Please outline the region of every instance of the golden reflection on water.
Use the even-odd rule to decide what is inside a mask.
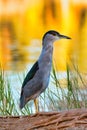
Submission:
[[[6,70],[14,70],[19,71],[24,70],[27,64],[33,64],[35,60],[37,60],[38,57],[41,51],[41,40],[44,33],[48,30],[52,29],[57,30],[61,33],[67,35],[68,35],[73,39],[71,40],[62,40],[55,43],[54,44],[54,54],[53,58],[55,63],[58,70],[65,70],[66,68],[66,63],[72,61],[76,63],[81,71],[86,72],[87,70],[87,18],[87,3],[83,2],[83,4],[79,3],[81,2],[74,3],[73,0],[69,1],[66,2],[66,3],[61,0],[38,0],[37,2],[34,0],[32,2],[28,1],[29,2],[23,1],[11,1],[9,0],[5,1],[1,0],[0,9],[1,9],[0,16],[0,61],[1,67],[5,69]],[[10,8],[13,7],[15,8]]]

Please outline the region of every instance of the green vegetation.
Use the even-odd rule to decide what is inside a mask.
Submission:
[[[7,86],[5,86],[6,84],[5,83],[4,76],[4,72],[2,71],[0,71],[0,115],[11,115],[14,108],[13,105],[14,107],[14,102],[13,102],[10,91],[12,91],[10,89],[10,85],[8,81]]]
[[[74,66],[76,65],[73,65],[73,69],[69,69],[71,68],[67,65],[66,76],[66,80],[65,78],[64,85],[59,79],[58,81],[57,75],[53,66],[52,76],[54,83],[56,87],[57,94],[55,95],[57,98],[57,107],[59,108],[56,108],[56,106],[53,107],[60,110],[65,109],[66,109],[78,108],[87,107],[87,101],[86,96],[87,92],[85,82],[82,77],[80,73],[76,67]],[[54,92],[53,94],[55,94]]]
[[[11,88],[10,84],[8,80],[6,82],[4,75],[4,71],[0,71],[0,115],[15,115],[24,114],[22,115],[26,114],[30,114],[30,111],[27,105],[26,106],[24,110],[20,111],[19,110],[18,108],[17,110],[17,104],[15,104],[12,94]]]
[[[67,110],[67,109],[87,107],[87,100],[86,98],[87,92],[84,80],[83,79],[77,68],[73,65],[75,67],[73,67],[74,69],[72,70],[70,69],[68,65],[67,64],[66,78],[61,81],[62,80],[58,80],[58,75],[55,70],[53,65],[52,72],[52,76],[51,74],[52,81],[51,85],[39,98],[39,109],[42,110],[59,110],[57,111],[63,110]],[[22,110],[19,109],[18,104],[15,104],[15,102],[12,95],[12,91],[11,89],[10,82],[7,80],[5,80],[4,71],[0,71],[0,115],[24,115],[29,114],[34,112],[28,103],[25,108]]]

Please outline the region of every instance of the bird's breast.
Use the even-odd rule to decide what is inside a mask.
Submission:
[[[42,65],[40,69],[40,79],[42,82],[42,90],[46,89],[48,86],[50,77],[51,67],[52,63],[50,62],[46,63],[48,64],[42,64]]]

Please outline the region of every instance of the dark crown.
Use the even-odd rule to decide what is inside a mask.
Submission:
[[[43,40],[47,34],[50,34],[56,36],[60,35],[57,31],[51,30],[47,32],[46,32],[43,37]]]

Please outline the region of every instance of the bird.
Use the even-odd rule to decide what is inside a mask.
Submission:
[[[70,37],[63,35],[58,32],[54,30],[50,30],[48,31],[43,35],[42,42],[42,50],[40,55],[38,59],[27,74],[22,84],[20,99],[20,109],[24,108],[24,107],[30,100],[34,100],[35,101],[37,97],[39,97],[40,94],[45,91],[48,86],[50,78],[50,74],[52,65],[53,47],[53,43],[58,40],[61,39],[71,39]],[[39,109],[37,107],[36,107],[36,109]],[[39,110],[37,110],[35,110],[37,111]]]

